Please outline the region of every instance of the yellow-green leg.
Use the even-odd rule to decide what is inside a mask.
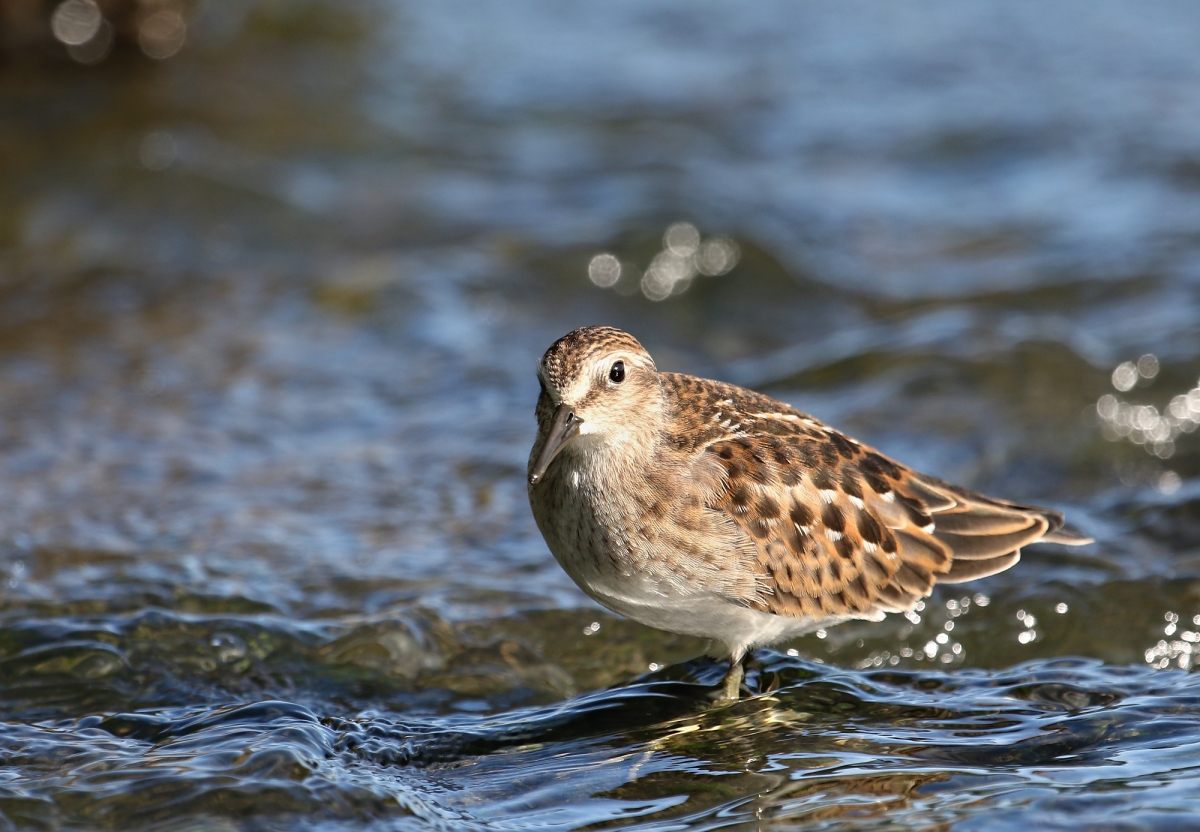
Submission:
[[[731,664],[722,684],[722,694],[716,701],[717,706],[735,703],[739,700],[741,684],[744,678],[743,657],[739,656],[731,660]]]

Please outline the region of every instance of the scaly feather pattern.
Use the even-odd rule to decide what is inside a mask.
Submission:
[[[695,466],[721,470],[721,487],[710,496],[709,507],[730,517],[756,544],[755,568],[765,589],[752,604],[772,614],[821,620],[852,617],[875,618],[879,613],[908,611],[938,583],[960,583],[995,574],[1019,562],[1021,547],[1042,539],[1071,544],[1090,542],[1064,530],[1060,512],[992,499],[912,470],[803,413],[766,396],[726,384],[672,374],[661,374],[670,416],[668,434],[673,447],[695,455]]]

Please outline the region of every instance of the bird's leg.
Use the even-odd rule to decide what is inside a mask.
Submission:
[[[731,664],[722,684],[722,694],[716,701],[716,705],[722,705],[735,703],[739,700],[741,684],[744,678],[743,661],[743,656],[737,656],[731,659]]]

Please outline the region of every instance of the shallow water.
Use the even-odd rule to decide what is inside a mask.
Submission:
[[[0,828],[138,829],[491,828],[1178,829],[1200,824],[1200,690],[1190,672],[1200,636],[1200,436],[1200,175],[1200,12],[1188,5],[929,4],[917,11],[880,4],[521,4],[265,3],[189,5],[185,47],[162,61],[146,58],[127,34],[101,63],[80,65],[45,45],[6,46],[0,84]],[[1000,496],[1059,507],[1098,544],[1089,548],[1031,547],[1017,568],[976,584],[941,589],[911,617],[838,628],[755,654],[747,683],[761,695],[721,711],[707,705],[724,667],[701,656],[705,644],[616,619],[589,602],[555,564],[531,521],[523,479],[540,351],[569,328],[603,321],[634,331],[665,368],[732,380],[780,396],[916,467]],[[614,287],[589,280],[604,252],[622,264]]]

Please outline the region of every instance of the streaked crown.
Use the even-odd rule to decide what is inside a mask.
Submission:
[[[610,326],[588,326],[573,330],[556,341],[548,348],[539,365],[539,374],[547,387],[559,391],[565,391],[600,357],[624,349],[639,355],[650,369],[654,369],[653,361],[638,340],[628,333]]]

